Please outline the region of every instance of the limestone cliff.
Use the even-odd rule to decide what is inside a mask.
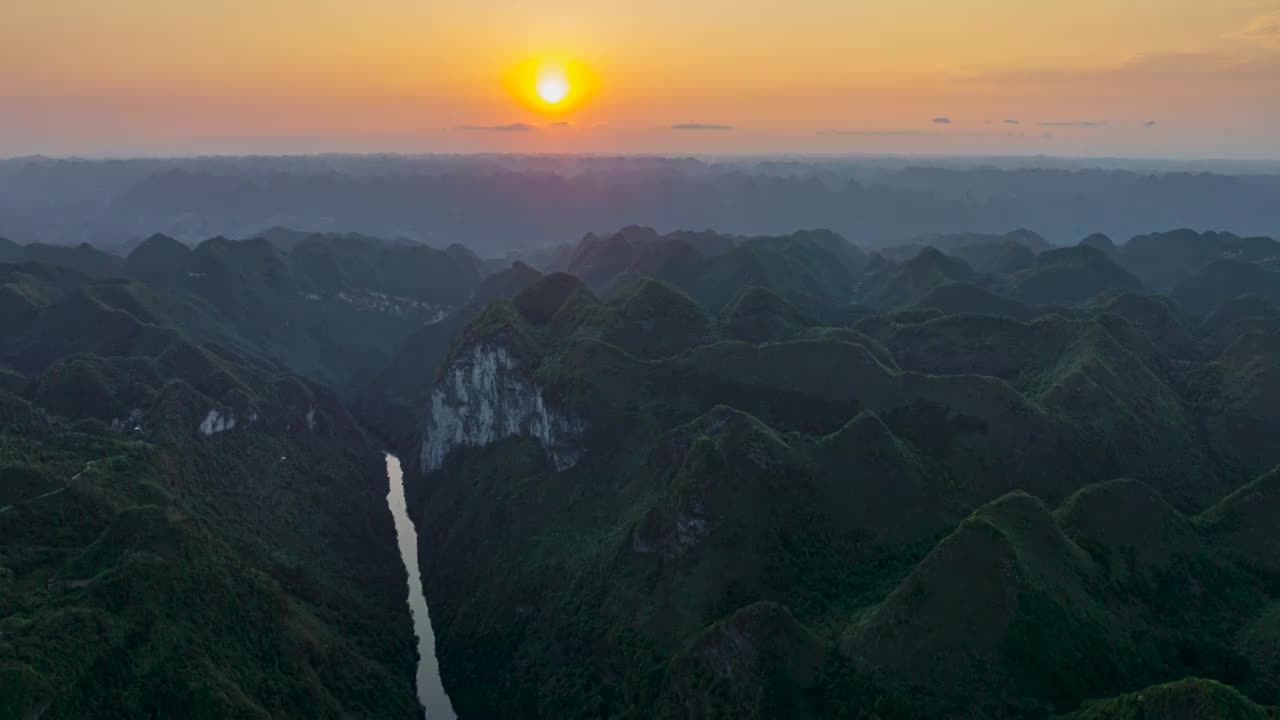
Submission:
[[[561,471],[573,467],[580,458],[579,437],[585,426],[581,420],[560,412],[545,402],[543,389],[523,375],[518,363],[504,347],[480,344],[457,355],[432,393],[428,417],[420,454],[421,467],[426,473],[438,469],[452,449],[462,446],[484,446],[504,438],[524,434],[538,439],[554,466]]]

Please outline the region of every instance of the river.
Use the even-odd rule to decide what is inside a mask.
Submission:
[[[400,554],[408,574],[408,602],[418,643],[419,659],[416,680],[418,698],[425,711],[426,720],[455,720],[456,716],[441,683],[435,649],[435,640],[420,576],[416,530],[408,515],[400,460],[389,453],[386,457],[386,469],[389,481],[388,505],[393,515]]]

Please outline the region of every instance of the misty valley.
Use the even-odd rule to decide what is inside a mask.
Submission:
[[[1256,234],[1151,228],[1119,242],[1099,232],[1056,243],[1030,230],[933,232],[890,241],[797,226],[784,232],[753,234],[630,225],[495,251],[374,235],[284,229],[192,241],[157,233],[123,246],[0,240],[0,718],[936,718],[1273,718],[1280,694],[1280,242]]]

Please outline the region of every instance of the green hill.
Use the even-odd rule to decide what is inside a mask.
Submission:
[[[551,271],[481,259],[462,247],[275,228],[247,241],[214,238],[194,247],[153,235],[109,267],[84,250],[59,248],[57,265],[28,260],[29,247],[1,244],[0,308],[0,717],[413,717],[413,650],[402,574],[386,509],[380,447],[402,456],[442,680],[460,717],[588,718],[1265,717],[1280,700],[1280,567],[1273,558],[1280,437],[1280,297],[1270,291],[1269,239],[1179,231],[1114,245],[1102,235],[1056,250],[1032,233],[937,235],[871,255],[824,229],[755,237],[630,227],[539,254]]]
[[[406,241],[387,241],[364,236],[340,236],[315,234],[279,245],[262,238],[240,241],[216,238],[201,243],[188,252],[166,238],[150,238],[133,251],[128,262],[131,276],[205,302],[237,337],[294,371],[338,387],[346,397],[354,397],[390,365],[396,350],[426,325],[438,323],[468,303],[486,275],[479,257],[457,246],[442,250]]]
[[[818,717],[811,693],[819,684],[825,648],[821,640],[799,624],[785,607],[763,602],[743,608],[703,632],[689,648],[671,661],[655,718],[706,718],[719,717],[752,718],[786,717],[793,718]]]
[[[1047,251],[1038,256],[1034,267],[1015,275],[1007,291],[1010,296],[1025,303],[1042,304],[1080,305],[1086,303],[1100,293],[1110,290],[1139,291],[1143,286],[1139,280],[1107,257],[1103,252],[1089,246],[1078,246]]]
[[[23,247],[22,261],[37,262],[64,268],[89,275],[104,276],[112,276],[119,275],[123,268],[123,262],[118,256],[102,251],[86,243],[75,246],[32,244]]]
[[[1272,302],[1280,302],[1280,272],[1269,270],[1255,264],[1239,260],[1218,260],[1207,265],[1183,281],[1173,290],[1171,297],[1185,307],[1190,312],[1203,315],[1224,303],[1243,296],[1256,296]]]
[[[36,265],[5,266],[6,282],[28,301],[28,312],[7,314],[0,332],[0,364],[21,373],[0,399],[0,677],[0,717],[416,717],[410,623],[403,601],[404,583],[384,502],[385,481],[378,449],[328,389],[288,374],[232,329],[235,323],[198,297],[133,282],[101,281]]]
[[[1277,717],[1275,711],[1257,705],[1232,688],[1211,680],[1189,678],[1184,680],[1152,687],[1111,699],[1091,701],[1066,717],[1076,720],[1140,720],[1160,718],[1171,720],[1266,720]]]
[[[1216,306],[1203,320],[1202,327],[1209,332],[1219,332],[1227,329],[1232,325],[1242,321],[1280,317],[1280,302],[1257,295],[1239,295]]]
[[[1043,504],[1024,494],[1012,494],[978,510],[932,551],[876,609],[851,627],[842,641],[842,652],[886,687],[896,687],[925,716],[947,715],[967,708],[975,714],[998,714],[1001,707],[1016,704],[1028,712],[1037,711],[1031,697],[1041,702],[1040,713],[1050,710],[1062,698],[1076,697],[1119,685],[1133,671],[1110,656],[1110,618],[1090,595],[1089,584],[1097,569],[1090,556],[1062,533]]]
[[[846,303],[851,299],[856,279],[867,261],[866,253],[833,232],[822,230],[804,230],[787,235],[739,238],[684,232],[659,235],[650,228],[630,227],[603,238],[588,234],[571,253],[565,271],[583,279],[589,286],[607,297],[649,276],[679,288],[714,314],[733,301],[742,287],[758,286],[806,309],[817,305]]]
[[[1063,268],[1093,285],[1060,299],[1076,307],[1030,305],[996,293],[1002,283],[932,249],[899,264],[883,259],[850,271],[858,297],[882,308],[919,304],[889,313],[858,307],[846,315],[764,284],[755,264],[725,265],[694,283],[639,281],[597,295],[568,276],[553,276],[481,312],[452,346],[419,406],[419,434],[404,441],[415,521],[434,535],[421,554],[444,680],[456,706],[480,716],[723,717],[1043,717],[1075,711],[1083,703],[1194,675],[1230,684],[1261,705],[1273,704],[1275,585],[1258,553],[1266,538],[1220,530],[1213,507],[1260,475],[1264,458],[1280,456],[1269,429],[1274,344],[1268,334],[1247,334],[1215,354],[1204,329],[1167,298],[1136,291],[1140,284],[1095,247],[1041,252],[1042,268]]]
[[[1118,249],[1115,243],[1108,235],[1101,233],[1093,233],[1081,240],[1079,245],[1094,248],[1108,255],[1113,254]]]
[[[1188,228],[1168,232],[1137,236],[1118,248],[1115,257],[1120,264],[1140,278],[1149,287],[1160,292],[1168,292],[1197,273],[1203,267],[1217,260],[1234,259],[1243,262],[1259,262],[1280,255],[1280,244],[1269,238],[1258,237],[1244,238],[1228,233],[1207,232],[1200,234]]]
[[[819,325],[818,320],[766,289],[754,287],[743,291],[734,302],[725,308],[722,320],[724,334],[733,339],[757,343],[790,339],[805,330]]]
[[[146,239],[129,253],[124,268],[124,275],[159,286],[179,286],[184,283],[190,266],[191,258],[191,249],[183,243],[161,234],[155,234]]]
[[[1205,512],[1199,519],[1217,541],[1262,573],[1280,577],[1280,558],[1276,558],[1273,550],[1280,537],[1280,530],[1273,521],[1280,502],[1280,468],[1277,468],[1238,490]]]
[[[944,235],[921,238],[920,242],[937,249],[950,256],[961,259],[980,272],[987,273],[1008,274],[1030,267],[1035,263],[1036,255],[1051,248],[1048,242],[1033,232],[1021,230],[1002,235],[966,234]]]
[[[1176,304],[1162,296],[1122,291],[1118,291],[1097,296],[1088,308],[1096,314],[1107,313],[1123,318],[1149,339],[1165,357],[1184,359],[1195,358],[1200,354],[1196,338],[1193,333],[1193,323],[1186,318]]]
[[[902,307],[918,304],[937,288],[950,283],[974,281],[977,277],[975,271],[964,261],[947,256],[935,248],[926,248],[909,260],[898,266],[886,266],[878,272],[870,275],[861,283],[859,294],[862,301],[879,307]]]
[[[947,315],[968,314],[1005,316],[1019,320],[1029,320],[1043,313],[1043,310],[995,294],[985,289],[969,283],[957,282],[937,286],[918,302],[921,307],[935,309]]]

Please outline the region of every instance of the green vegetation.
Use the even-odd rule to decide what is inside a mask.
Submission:
[[[7,306],[0,322],[0,573],[0,717],[82,718],[87,717],[417,717],[412,636],[378,448],[326,387],[287,373],[241,319],[177,284],[97,279],[40,264],[0,265]],[[157,253],[148,266],[154,277],[166,260],[183,256],[170,241],[152,238],[137,251]]]
[[[38,440],[3,436],[0,469],[11,505],[0,517],[0,717],[89,717],[414,717],[410,631],[386,521],[379,522],[377,469],[352,450],[325,451],[323,441],[300,445],[256,436],[214,443],[192,440],[180,447],[112,437],[95,438],[57,430]]]
[[[1140,290],[1143,283],[1111,259],[1103,252],[1092,247],[1081,246],[1049,250],[1039,255],[1033,267],[1012,276],[1008,293],[1013,297],[1029,304],[1051,304],[1076,305],[1085,303],[1104,291],[1113,290]]]
[[[0,243],[0,337],[0,717],[414,717],[411,638],[374,431],[402,455],[445,687],[463,718],[1009,718],[1266,717],[1280,697],[1280,568],[1275,557],[1280,439],[1280,329],[1270,240],[1186,231],[1054,250],[1034,233],[941,235],[871,256],[826,230],[747,238],[631,227],[568,247],[545,273],[518,262],[498,274],[467,250],[275,229],[245,242],[216,238],[193,248],[155,235],[123,259]],[[433,421],[462,439],[429,475],[415,465]]]
[[[516,361],[515,377],[533,387],[552,410],[581,423],[576,465],[557,472],[533,438],[518,436],[454,451],[438,471],[408,475],[445,686],[463,715],[479,717],[993,717],[1133,717],[1133,705],[1194,717],[1255,717],[1277,702],[1280,588],[1268,549],[1274,547],[1269,469],[1280,459],[1271,407],[1280,406],[1280,335],[1252,326],[1215,349],[1222,326],[1146,289],[1125,261],[1143,256],[1097,240],[1000,269],[999,254],[969,252],[980,270],[941,249],[984,247],[989,237],[941,239],[899,262],[880,255],[850,266],[833,263],[840,253],[803,237],[739,242],[737,250],[632,228],[611,238],[588,238],[576,258],[587,282],[553,274],[484,312],[461,334],[443,364],[478,347],[504,347]],[[815,268],[824,262],[857,279],[845,296],[826,290]],[[798,253],[770,268],[724,260],[747,252]],[[1226,323],[1258,318],[1255,302]],[[1128,694],[1188,677],[1207,678]],[[421,435],[402,445],[411,458]],[[430,413],[426,386],[417,406]]]
[[[1275,713],[1259,706],[1231,688],[1211,680],[1190,678],[1154,687],[1107,700],[1092,701],[1069,717],[1075,720],[1264,720],[1276,717]]]

